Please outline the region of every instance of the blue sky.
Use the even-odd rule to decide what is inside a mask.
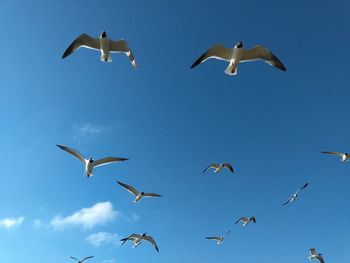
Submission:
[[[0,151],[2,162],[0,193],[0,262],[71,262],[68,256],[96,256],[89,262],[102,263],[129,262],[143,260],[150,262],[253,262],[307,262],[308,248],[315,247],[323,254],[326,262],[346,263],[350,255],[349,201],[350,165],[339,162],[336,157],[319,154],[324,150],[349,151],[349,77],[350,5],[347,1],[245,1],[148,1],[52,1],[18,1],[0,0],[0,13],[2,56],[0,60],[0,116],[1,124]],[[223,62],[210,60],[191,71],[190,66],[203,52],[217,42],[231,47],[241,39],[247,49],[259,43],[273,51],[289,70],[284,73],[262,62],[240,64],[237,76],[231,77],[223,73],[227,65]],[[113,63],[102,63],[98,53],[83,48],[64,60],[60,57],[69,44],[82,32],[97,37],[104,29],[112,39],[126,38],[140,67],[134,71],[125,55],[113,54]],[[129,161],[97,168],[93,178],[84,178],[82,165],[54,144],[62,144],[79,150],[88,157],[120,156],[130,158]],[[122,248],[117,240],[134,232],[146,232],[154,237],[160,249],[159,254],[147,243],[134,250],[128,242]],[[162,198],[133,203],[131,195],[116,184],[116,180],[133,185],[138,188],[163,194]],[[202,170],[211,162],[230,162],[236,171],[234,176],[227,173],[201,175]],[[310,184],[297,202],[281,208],[281,203],[306,182]],[[233,224],[242,215],[256,217],[257,223],[246,228]],[[232,231],[221,247],[204,237],[223,234],[228,228]]]

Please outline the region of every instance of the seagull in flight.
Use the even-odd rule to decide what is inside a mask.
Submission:
[[[318,253],[317,253],[315,248],[311,248],[310,250],[309,248],[310,256],[308,258],[310,261],[314,259],[316,259],[320,261],[320,263],[324,263],[324,258],[323,260],[322,254]]]
[[[321,153],[333,155],[339,156],[341,158],[340,161],[343,162],[348,162],[350,158],[350,154],[349,153],[345,153],[334,151],[324,151],[326,152],[321,152]]]
[[[87,159],[79,152],[78,151],[68,147],[61,145],[56,144],[56,146],[72,155],[82,162],[84,164],[85,168],[85,172],[84,172],[87,177],[93,176],[93,169],[96,167],[112,163],[117,162],[128,160],[127,158],[111,157],[107,157],[102,159],[96,160],[92,158]]]
[[[235,222],[236,225],[239,221],[242,221],[243,223],[242,227],[243,226],[247,226],[252,220],[255,224],[256,222],[256,220],[254,216],[251,216],[249,219],[243,216],[244,217],[242,217]]]
[[[93,258],[93,256],[89,256],[84,258],[85,259],[79,260],[76,258],[71,256],[70,258],[74,259],[75,260],[79,263],[81,263],[86,260],[92,258]]]
[[[297,199],[298,195],[299,192],[304,189],[308,186],[308,183],[304,183],[306,184],[303,186],[298,190],[284,203],[281,205],[283,206],[289,203],[290,202],[295,201]]]
[[[218,243],[216,244],[219,245],[223,243],[223,241],[225,238],[230,232],[230,230],[226,232],[223,236],[217,237],[206,237],[206,239],[213,240],[214,240]]]
[[[149,241],[154,247],[156,250],[156,251],[160,252],[159,251],[158,247],[155,241],[151,236],[147,236],[147,233],[140,234],[136,234],[134,233],[129,236],[120,240],[124,242],[120,245],[123,245],[126,241],[131,240],[133,243],[133,247],[136,247],[140,245],[143,239],[144,240]]]
[[[107,33],[103,30],[99,38],[94,38],[84,33],[77,37],[66,50],[62,56],[62,60],[77,50],[81,47],[84,47],[90,49],[99,50],[101,53],[101,61],[106,62],[111,62],[112,60],[110,53],[112,52],[121,53],[125,53],[128,57],[133,67],[136,68],[136,64],[135,59],[128,45],[127,41],[122,39],[117,41],[112,40],[107,37]]]
[[[220,44],[215,45],[209,49],[203,54],[192,64],[191,69],[211,58],[222,60],[229,62],[229,64],[225,71],[226,74],[231,75],[237,75],[237,67],[240,62],[246,62],[258,60],[262,60],[271,65],[281,70],[282,71],[286,71],[286,69],[280,60],[270,51],[264,47],[260,45],[255,46],[254,48],[248,49],[243,49],[243,42],[239,40],[233,48],[227,48]]]
[[[234,172],[233,168],[229,163],[225,163],[219,164],[213,163],[211,164],[207,167],[206,167],[202,173],[202,174],[206,172],[209,168],[213,168],[214,169],[214,173],[218,173],[223,167],[227,168],[232,173]]]
[[[155,193],[150,193],[140,192],[137,190],[132,186],[125,184],[121,182],[118,181],[116,182],[128,191],[135,196],[134,202],[136,203],[140,201],[143,197],[161,197],[163,196]]]

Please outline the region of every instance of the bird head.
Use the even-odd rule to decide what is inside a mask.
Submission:
[[[88,161],[90,162],[88,163],[93,163],[94,159],[92,158],[91,157]]]
[[[147,232],[146,232],[142,234],[142,236],[146,236],[147,234]]]
[[[100,36],[100,38],[106,38],[107,36],[106,31],[103,31]]]
[[[141,192],[141,195],[144,195],[144,192]]]
[[[237,42],[235,47],[238,48],[242,48],[243,47],[243,43],[244,42],[241,41]]]

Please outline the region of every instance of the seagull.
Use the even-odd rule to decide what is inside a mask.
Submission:
[[[213,240],[217,241],[217,245],[218,245],[222,244],[224,239],[226,236],[227,235],[230,233],[230,230],[226,232],[224,236],[216,237],[206,237],[206,239]]]
[[[232,167],[229,163],[226,163],[220,164],[213,163],[211,164],[207,167],[205,169],[202,173],[202,174],[206,172],[209,168],[211,168],[215,169],[214,172],[215,173],[217,173],[224,167],[228,169],[233,173],[234,171]]]
[[[84,258],[85,259],[79,260],[76,258],[71,256],[70,258],[74,259],[75,260],[79,263],[81,263],[87,259],[93,258],[93,256],[89,256]]]
[[[243,216],[244,217],[242,217],[235,222],[236,225],[240,220],[241,222],[242,220],[243,224],[242,226],[246,226],[251,222],[249,221],[254,221],[252,222],[256,223],[256,220],[254,216],[251,216],[248,220],[247,218]]]
[[[310,256],[308,258],[310,261],[314,259],[317,259],[321,262],[319,263],[324,263],[324,261],[322,255],[323,254],[317,253],[315,248],[311,248],[310,250],[309,248]]]
[[[107,34],[104,30],[98,38],[93,38],[87,34],[84,33],[77,37],[67,49],[62,56],[62,60],[77,50],[81,47],[97,50],[101,51],[101,61],[108,62],[112,61],[111,55],[110,57],[110,52],[120,53],[120,52],[124,53],[128,56],[133,67],[136,68],[136,64],[135,59],[128,45],[127,41],[123,40],[123,39],[116,41],[107,38]]]
[[[251,49],[243,49],[243,42],[239,41],[233,48],[227,48],[220,44],[215,45],[209,49],[203,54],[192,64],[191,69],[211,58],[215,58],[221,60],[229,62],[229,64],[225,71],[226,74],[231,75],[237,75],[237,67],[240,62],[246,62],[258,60],[262,60],[271,65],[283,71],[286,71],[286,69],[280,60],[270,51],[264,47],[260,45],[258,45]]]
[[[350,154],[349,153],[345,153],[334,151],[328,151],[330,152],[326,151],[328,152],[321,152],[321,153],[333,155],[336,155],[342,158],[339,160],[342,162],[348,162],[350,158]]]
[[[161,197],[163,196],[155,193],[150,193],[140,192],[133,187],[131,186],[118,181],[116,182],[123,187],[135,196],[134,202],[136,203],[140,201],[143,197]]]
[[[102,159],[96,160],[92,158],[87,159],[79,152],[78,151],[68,147],[61,145],[56,144],[56,146],[69,153],[75,157],[82,162],[85,166],[85,175],[88,177],[93,176],[93,169],[96,167],[104,165],[111,163],[123,161],[128,160],[127,158],[111,157],[107,157]]]
[[[296,200],[298,196],[298,194],[301,190],[305,189],[308,185],[308,183],[305,183],[305,185],[295,192],[286,202],[282,204],[282,206],[288,204],[288,203]]]
[[[129,237],[127,237],[119,240],[124,242],[120,245],[123,245],[126,241],[131,240],[133,243],[133,247],[136,247],[140,245],[143,239],[148,241],[153,245],[156,250],[157,251],[159,252],[158,246],[157,245],[153,238],[151,236],[147,236],[147,233],[139,234],[132,233]]]

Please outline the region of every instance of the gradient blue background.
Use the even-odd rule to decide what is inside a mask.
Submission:
[[[349,151],[349,94],[350,5],[348,1],[154,1],[20,1],[0,0],[1,43],[0,76],[0,154],[1,158],[0,219],[24,216],[24,223],[13,229],[0,228],[0,262],[52,263],[71,262],[69,256],[96,256],[91,262],[211,262],[307,262],[308,249],[314,247],[323,254],[326,262],[347,263],[350,256],[350,210],[350,164],[341,163],[336,157],[319,154],[323,150]],[[190,66],[203,52],[217,42],[231,47],[241,39],[247,49],[259,43],[273,51],[289,70],[284,73],[261,62],[240,64],[237,77],[223,74],[227,64],[221,61],[210,60],[191,71]],[[104,29],[111,39],[126,38],[140,67],[134,71],[125,55],[112,54],[113,62],[108,64],[100,62],[100,54],[86,49],[81,49],[63,61],[60,57],[68,45],[82,32],[97,37]],[[69,216],[80,209],[109,200],[125,217],[89,230],[76,226],[59,232],[50,226],[50,221],[55,215]],[[133,232],[147,232],[155,238],[160,249],[159,254],[147,243],[134,250],[130,244],[103,244],[97,248],[85,241],[87,236],[100,231],[126,236]],[[92,178],[84,178],[82,165],[54,144],[62,144],[79,150],[87,156],[98,158],[110,155],[128,157],[129,161],[98,168]],[[115,179],[139,188],[163,194],[163,198],[132,203],[132,196],[116,184]],[[226,173],[201,175],[202,170],[213,161],[231,163],[235,169],[235,176]],[[307,180],[309,187],[301,193],[300,200],[285,207],[280,205]],[[257,223],[244,228],[232,223],[243,215],[256,217]],[[223,234],[228,228],[232,231],[221,247],[204,237]],[[87,125],[98,130],[82,133],[80,128]],[[44,225],[37,227],[32,224],[39,218]],[[133,214],[139,215],[139,220],[127,220]]]

